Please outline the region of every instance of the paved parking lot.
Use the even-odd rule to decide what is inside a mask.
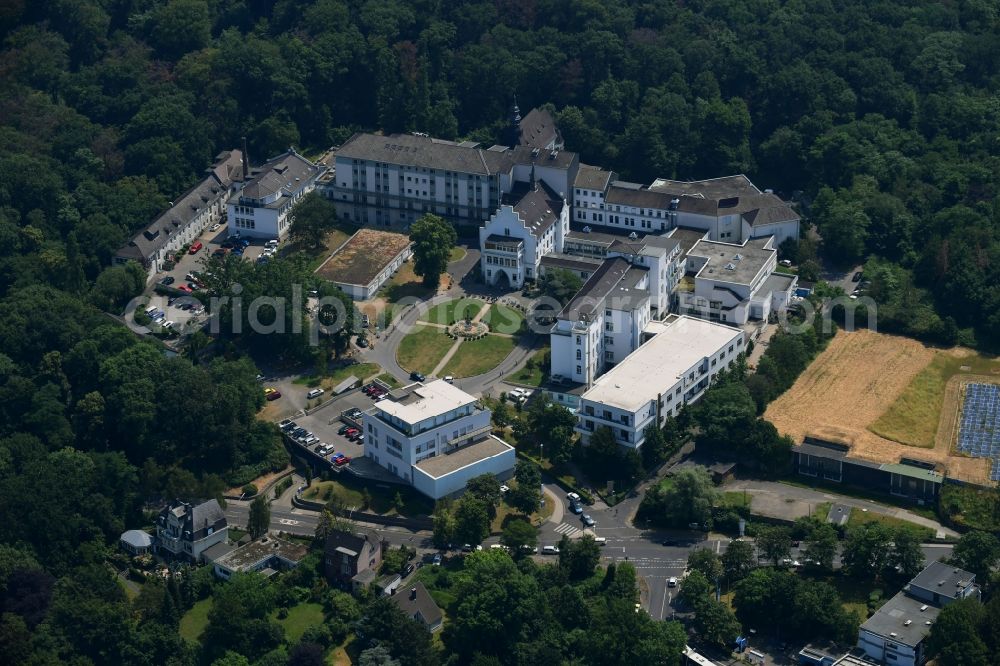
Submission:
[[[186,283],[185,275],[190,272],[204,270],[204,264],[214,251],[219,248],[228,238],[228,225],[224,224],[214,232],[205,230],[198,239],[202,242],[204,247],[194,255],[185,254],[172,270],[159,272],[155,277],[154,284],[169,275],[175,279],[174,286]],[[263,251],[266,240],[262,239],[251,239],[251,244],[244,252],[244,259],[248,261],[256,261]]]
[[[297,425],[310,431],[321,441],[334,446],[336,452],[341,452],[352,458],[363,456],[363,446],[358,443],[349,441],[343,436],[338,434],[338,430],[345,424],[340,418],[342,412],[355,408],[364,411],[368,409],[374,404],[372,399],[359,390],[350,392],[327,402],[322,407],[308,415],[295,417],[292,419]]]

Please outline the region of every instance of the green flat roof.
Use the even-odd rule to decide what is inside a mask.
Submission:
[[[943,476],[937,472],[916,467],[897,463],[888,463],[880,466],[880,469],[892,473],[936,483],[941,483],[943,480]]]

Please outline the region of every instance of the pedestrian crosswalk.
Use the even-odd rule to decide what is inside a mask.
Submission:
[[[554,529],[555,532],[566,535],[569,538],[576,538],[577,536],[582,534],[582,530],[564,522],[563,522]]]

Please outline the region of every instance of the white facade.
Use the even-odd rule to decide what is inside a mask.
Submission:
[[[336,151],[334,177],[322,183],[321,194],[331,200],[342,218],[360,224],[408,226],[428,212],[453,220],[479,225],[499,208],[503,195],[510,193],[516,182],[529,182],[533,165],[538,180],[544,182],[561,198],[566,198],[578,166],[577,154],[556,149],[536,148],[524,145],[483,148],[473,142],[452,142],[419,135],[398,134],[387,136],[360,133],[353,136]]]
[[[491,410],[479,408],[474,397],[442,380],[435,380],[425,384],[417,384],[391,392],[390,398],[378,402],[362,416],[365,438],[365,456],[435,500],[462,489],[469,478],[488,472],[504,477],[512,474],[514,465],[514,450],[491,435]]]
[[[412,255],[412,245],[399,253],[387,264],[381,270],[373,279],[365,284],[355,284],[344,282],[335,282],[336,286],[356,300],[367,300],[375,297],[379,290],[392,276]]]
[[[270,160],[259,169],[255,169],[248,180],[228,201],[228,232],[230,236],[237,235],[244,237],[271,239],[281,239],[286,236],[294,219],[293,208],[303,197],[314,189],[322,169],[294,151],[290,151]]]
[[[544,255],[562,252],[565,235],[569,232],[569,206],[546,186],[542,185],[522,193],[517,201],[502,205],[479,230],[481,254],[480,265],[484,281],[491,285],[503,284],[504,280],[511,288],[521,288],[526,280],[536,280],[539,276],[540,261]]]
[[[148,227],[132,238],[130,242],[116,253],[113,263],[120,264],[135,260],[147,270],[147,282],[153,280],[169,257],[173,256],[184,246],[194,241],[210,226],[223,220],[230,194],[239,181],[244,168],[242,151],[233,150],[221,153],[202,181],[173,202],[170,208],[157,217]]]
[[[773,237],[747,241],[740,245],[710,241],[700,241],[687,253],[686,266],[688,274],[693,274],[694,289],[680,294],[679,311],[741,326],[751,319],[766,319],[774,304],[771,291],[764,289],[765,285],[776,285],[775,279],[767,282],[777,267],[777,252],[772,246]],[[786,306],[795,283],[777,293],[777,304]]]
[[[576,429],[585,445],[594,431],[605,426],[610,428],[619,444],[632,448],[640,448],[644,441],[644,429],[651,424],[662,426],[668,416],[676,416],[682,406],[699,400],[718,373],[732,366],[739,354],[744,351],[744,335],[741,330],[691,317],[673,316],[666,321],[649,323],[646,333],[651,337],[617,365],[599,378],[582,396],[577,411],[578,422]]]
[[[551,375],[588,386],[608,367],[620,361],[638,346],[642,331],[651,319],[648,269],[633,266],[619,256],[608,260],[593,274],[580,291],[559,313],[550,334],[551,354]]]

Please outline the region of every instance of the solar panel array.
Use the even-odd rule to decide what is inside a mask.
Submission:
[[[1000,385],[971,383],[966,386],[957,445],[958,450],[975,457],[991,458],[993,462],[990,477],[992,481],[1000,481]]]

